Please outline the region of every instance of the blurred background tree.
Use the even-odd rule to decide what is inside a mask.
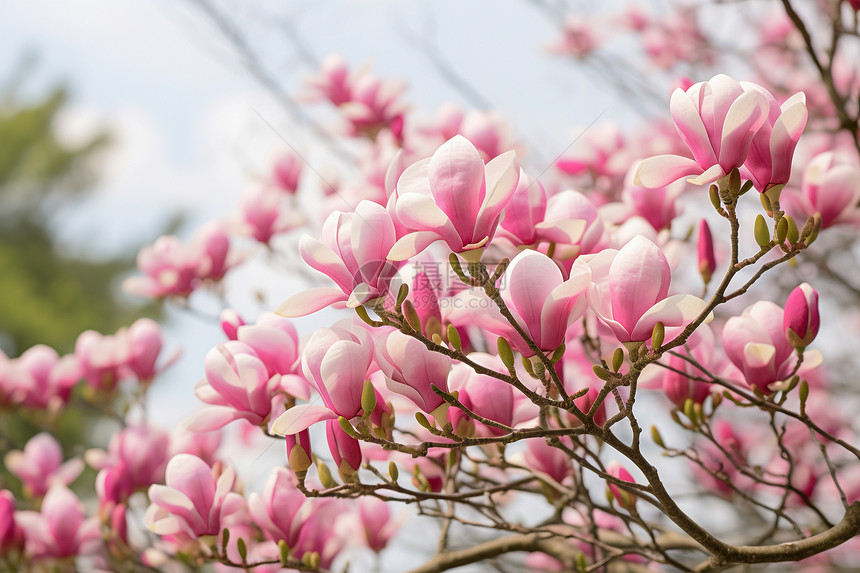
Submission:
[[[65,87],[55,87],[46,94],[31,98],[20,97],[21,86],[28,73],[18,71],[0,92],[0,246],[0,348],[8,355],[17,355],[37,343],[49,345],[61,353],[72,351],[77,335],[87,328],[109,333],[130,322],[144,311],[150,315],[156,308],[133,306],[122,300],[117,279],[134,267],[134,253],[125,253],[110,258],[86,259],[69,253],[59,241],[53,230],[64,209],[72,208],[92,187],[98,172],[98,157],[110,144],[110,133],[101,130],[82,142],[72,145],[59,140],[56,131],[57,119],[68,103],[69,94]]]

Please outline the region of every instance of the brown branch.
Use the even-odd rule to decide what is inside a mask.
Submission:
[[[727,552],[718,556],[714,556],[694,569],[695,573],[714,573],[723,570],[732,564],[741,563],[774,563],[801,560],[842,544],[860,533],[860,502],[854,502],[848,509],[840,522],[831,528],[817,535],[801,540],[781,544],[760,547],[748,546],[727,547]]]

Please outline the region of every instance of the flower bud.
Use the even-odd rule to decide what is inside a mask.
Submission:
[[[241,561],[243,564],[247,563],[247,546],[243,538],[237,538],[237,548]]]
[[[396,299],[396,306],[399,307],[402,305],[409,293],[409,286],[405,283],[400,285]]]
[[[402,306],[403,314],[410,327],[416,332],[421,332],[421,323],[420,318],[414,306],[410,300],[405,300]]]
[[[662,322],[657,322],[654,327],[652,333],[652,348],[657,349],[662,345],[664,340],[665,334],[665,328]]]
[[[792,291],[786,301],[783,324],[786,336],[789,343],[796,348],[804,348],[810,344],[816,336],[820,325],[820,319],[818,307],[818,293],[807,283],[803,283]]]
[[[225,309],[220,313],[219,318],[220,325],[223,331],[229,340],[237,340],[237,332],[238,328],[246,324],[242,318],[235,310],[229,309]]]
[[[702,276],[705,283],[709,283],[712,276],[716,268],[716,262],[712,237],[707,221],[702,219],[699,226],[698,249],[698,253],[699,271]]]
[[[785,242],[788,232],[788,222],[785,217],[782,217],[776,225],[777,243],[781,244]]]
[[[719,190],[718,185],[712,184],[709,189],[709,194],[710,200],[712,204],[717,211],[722,211],[721,202],[719,194]]]
[[[754,236],[758,245],[763,248],[767,247],[770,243],[770,233],[764,218],[760,213],[756,217],[754,227]]]
[[[786,237],[790,245],[796,244],[799,239],[799,231],[796,223],[792,217],[786,214],[783,218],[787,221],[788,229]]]
[[[662,448],[665,448],[665,444],[660,433],[658,429],[655,425],[651,425],[650,429],[651,437],[655,444]]]
[[[358,435],[356,431],[353,427],[349,420],[342,416],[338,417],[338,423],[341,429],[348,435],[353,438],[357,439]]]
[[[328,467],[324,463],[320,462],[317,466],[317,471],[318,477],[322,486],[327,489],[331,488],[336,486],[337,484],[334,480],[330,471]]]
[[[498,354],[504,365],[505,365],[509,372],[513,372],[515,367],[513,351],[505,338],[499,337],[497,340],[497,346]]]
[[[623,363],[624,355],[623,349],[619,347],[614,351],[612,362],[612,368],[614,372],[618,372],[621,367]]]
[[[461,351],[462,347],[461,339],[456,327],[452,324],[449,324],[447,328],[447,334],[448,340],[452,347],[456,350]]]
[[[595,374],[598,378],[602,380],[607,381],[611,379],[610,374],[601,366],[596,364],[592,366]]]
[[[285,540],[282,539],[278,541],[278,545],[279,557],[283,566],[285,566],[289,563],[290,553],[290,549],[287,544]]]
[[[620,488],[616,484],[608,483],[608,488],[612,495],[622,508],[631,509],[636,505],[636,497],[629,492]],[[618,462],[613,461],[606,465],[606,473],[619,480],[635,483],[635,481],[630,473]]]
[[[365,416],[370,416],[376,406],[376,392],[370,380],[366,380],[361,395],[361,405]]]

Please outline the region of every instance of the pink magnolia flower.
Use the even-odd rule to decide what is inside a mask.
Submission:
[[[651,63],[658,68],[668,70],[682,62],[688,62],[710,64],[713,58],[713,49],[709,44],[708,40],[697,22],[696,13],[693,7],[682,8],[678,7],[647,25],[641,31],[641,39],[644,50],[648,55]]]
[[[717,75],[709,81],[695,84],[685,91],[677,88],[672,94],[670,108],[677,131],[689,148],[694,159],[675,155],[662,155],[643,160],[639,165],[633,183],[648,188],[662,187],[685,176],[697,176],[689,182],[699,185],[711,183],[727,175],[732,169],[739,168],[746,160],[753,138],[767,118],[768,110],[768,101],[764,94],[750,84],[743,85],[726,75]]]
[[[24,535],[22,530],[17,524],[15,520],[15,498],[9,490],[0,490],[0,555],[7,555],[13,551],[22,549],[24,545]]]
[[[58,356],[56,351],[44,345],[36,345],[27,350],[18,358],[6,361],[0,364],[0,369],[6,371],[6,390],[12,403],[22,404],[29,407],[41,409],[60,406],[68,401],[72,388],[83,376],[81,364],[75,355]],[[5,385],[0,381],[0,387]],[[5,377],[0,373],[0,378]]]
[[[412,284],[410,300],[415,308],[419,318],[422,332],[429,337],[434,332],[442,333],[442,315],[439,301],[440,295],[436,286],[432,283],[428,274],[419,268],[415,272]]]
[[[548,445],[545,439],[530,439],[525,441],[527,448],[524,455],[525,465],[531,469],[535,470],[547,475],[558,483],[562,483],[571,473],[573,468],[570,457],[561,449]]]
[[[363,534],[363,538],[368,547],[377,553],[386,547],[390,539],[397,531],[399,524],[397,520],[392,519],[389,504],[377,498],[364,496],[358,499],[356,503],[358,507],[358,515]]]
[[[585,18],[580,15],[569,14],[564,18],[563,29],[563,36],[556,44],[551,47],[552,51],[561,55],[568,55],[578,59],[584,59],[599,47],[599,32],[595,34],[596,22]]]
[[[473,109],[465,112],[457,105],[449,102],[440,106],[432,124],[418,129],[421,134],[431,137],[433,148],[457,135],[461,135],[473,143],[484,161],[488,161],[496,157],[505,150],[513,148],[514,144],[509,127],[502,116],[497,112]]]
[[[818,292],[807,283],[803,283],[790,293],[785,305],[783,325],[788,342],[795,348],[803,348],[809,345],[817,335],[820,324],[820,318],[818,308]]]
[[[125,290],[138,296],[153,298],[169,296],[187,297],[206,280],[218,281],[222,278],[233,263],[228,257],[230,245],[228,236],[221,223],[213,222],[200,228],[188,244],[184,244],[181,240],[174,236],[163,236],[158,238],[153,245],[142,248],[137,257],[138,268],[145,276],[130,277],[122,284]]]
[[[622,489],[617,485],[607,481],[607,486],[614,497],[621,507],[628,509],[634,508],[636,502],[636,497],[628,491]],[[607,464],[606,469],[607,474],[619,480],[635,483],[635,480],[629,472],[618,462],[613,460]]]
[[[220,535],[227,517],[245,508],[244,499],[238,494],[231,491],[235,482],[235,473],[231,467],[217,464],[212,468],[199,458],[189,454],[179,454],[168,462],[165,475],[166,485],[153,485],[148,489],[151,503],[144,516],[144,523],[152,531],[160,535],[175,535],[194,539],[206,535]]]
[[[299,558],[308,553],[318,553],[320,557],[320,568],[329,569],[336,556],[344,549],[347,541],[339,531],[337,522],[347,513],[342,500],[332,499],[316,499],[311,501],[313,510],[308,513],[304,521],[297,541],[292,553]]]
[[[152,380],[157,371],[155,365],[163,345],[161,327],[153,320],[146,318],[136,320],[127,330],[127,341],[129,348],[126,365],[140,381]]]
[[[727,355],[734,365],[742,372],[747,383],[767,395],[772,391],[769,387],[772,383],[784,380],[793,370],[797,358],[793,347],[788,343],[783,325],[784,321],[784,313],[782,308],[770,301],[759,301],[745,309],[741,315],[730,318],[726,323],[722,333],[723,346]],[[819,356],[810,352],[806,355],[808,367],[814,367]]]
[[[399,139],[402,134],[403,118],[407,106],[399,99],[406,87],[402,82],[382,79],[367,73],[356,77],[351,86],[350,100],[340,104],[339,109],[350,123],[350,135],[365,135],[373,140],[381,128],[389,128]]]
[[[751,485],[751,480],[743,474],[739,467],[746,465],[750,446],[754,440],[749,432],[737,431],[726,419],[715,420],[713,427],[713,433],[716,445],[710,442],[704,442],[700,447],[703,454],[700,457],[704,465],[704,469],[697,464],[692,465],[693,473],[707,490],[726,496],[731,496],[735,491],[727,484],[735,484],[742,490]],[[709,471],[718,474],[713,476]]]
[[[333,463],[337,468],[342,479],[346,481],[350,480],[354,473],[360,469],[362,460],[362,455],[360,442],[346,433],[337,420],[329,419],[326,422],[326,435],[330,453],[332,454]]]
[[[293,472],[299,475],[307,470],[312,464],[312,452],[309,432],[307,429],[295,434],[291,434],[285,435],[285,445],[287,462]]]
[[[436,241],[443,240],[453,252],[460,253],[482,248],[492,239],[501,218],[503,210],[515,191],[519,178],[519,166],[513,151],[502,154],[485,165],[475,147],[465,138],[458,135],[441,146],[432,157],[418,162],[407,168],[398,182],[392,205],[395,217],[412,232],[400,238],[394,245],[388,255],[391,260],[405,260],[419,253]]]
[[[186,429],[197,431],[206,431],[219,428],[237,419],[244,419],[255,426],[267,422],[273,408],[273,400],[278,399],[279,383],[279,376],[270,376],[267,367],[251,346],[239,341],[229,341],[216,346],[207,353],[204,363],[205,377],[199,381],[195,387],[195,393],[199,399],[209,405],[200,410],[185,422]]]
[[[648,189],[635,184],[633,179],[638,162],[628,173],[622,195],[623,202],[629,209],[631,215],[638,215],[645,219],[656,230],[669,229],[673,220],[679,213],[679,208],[676,201],[682,194],[687,186],[683,183],[678,182],[652,189]]]
[[[309,314],[335,303],[345,303],[350,309],[386,295],[391,280],[399,265],[387,261],[387,254],[395,243],[395,230],[391,217],[383,207],[370,201],[361,201],[353,213],[334,212],[325,220],[320,241],[304,235],[300,243],[301,256],[308,265],[328,276],[336,283],[337,288],[325,288],[310,289],[289,298],[278,308],[277,314],[290,318]]]
[[[145,276],[129,277],[123,284],[124,289],[134,295],[150,298],[169,296],[187,297],[197,286],[197,269],[199,262],[195,253],[174,236],[160,236],[152,245],[143,247],[139,252],[137,258],[137,267]]]
[[[587,393],[573,401],[584,414],[590,412],[598,397],[600,389],[605,385],[605,381],[598,378],[594,372],[592,362],[582,349],[581,345],[569,344],[561,360],[556,363],[555,369],[561,380],[569,396],[587,388]],[[593,419],[596,424],[603,425],[607,419],[606,412],[606,402],[604,399],[595,410]],[[582,423],[576,416],[566,411],[563,415],[566,421],[572,426],[578,426]]]
[[[591,284],[588,291],[589,305],[601,321],[609,327],[621,343],[646,341],[650,338],[655,325],[659,322],[666,327],[684,326],[698,316],[707,305],[704,301],[692,295],[684,294],[667,296],[671,280],[671,269],[665,256],[655,244],[641,235],[637,236],[619,250],[606,249],[584,261],[580,257],[574,265],[587,265],[591,271]]]
[[[855,160],[848,156],[828,151],[818,155],[810,161],[804,173],[800,192],[792,191],[784,194],[783,199],[786,209],[795,216],[805,218],[816,213],[821,213],[821,229],[844,223],[853,224],[860,223],[860,169]]]
[[[223,223],[213,221],[201,227],[192,238],[191,247],[198,260],[196,272],[199,279],[204,280],[218,281],[222,279],[233,263],[228,256],[230,247],[229,236]]]
[[[458,133],[463,136],[475,145],[484,160],[488,161],[498,156],[508,149],[512,148],[514,144],[509,127],[502,115],[495,111],[475,110],[468,110],[458,128]]]
[[[167,433],[159,429],[137,425],[131,425],[112,436],[106,451],[96,449],[87,451],[86,460],[91,467],[101,470],[97,478],[97,489],[101,488],[104,493],[99,499],[118,497],[109,500],[116,502],[125,501],[135,490],[146,488],[163,480],[165,468],[168,460],[169,438]]]
[[[35,559],[46,558],[62,558],[95,553],[102,543],[97,516],[86,518],[84,506],[75,494],[63,485],[57,484],[52,486],[43,499],[40,512],[30,511],[20,511],[16,513],[15,519],[23,531],[26,541],[26,553]]]
[[[290,152],[280,153],[277,159],[273,162],[271,174],[271,181],[277,188],[287,193],[294,194],[297,192],[304,163],[295,153]]]
[[[509,240],[515,245],[534,245],[542,241],[566,244],[573,244],[580,240],[586,227],[586,220],[565,217],[557,212],[550,211],[548,216],[546,191],[540,182],[531,178],[521,170],[517,187],[505,211],[505,215],[500,224],[499,235]]]
[[[554,234],[546,239],[556,242],[556,250],[553,258],[563,262],[568,272],[575,258],[582,254],[589,254],[597,252],[604,237],[604,223],[593,203],[584,194],[571,190],[566,190],[549,198],[546,210],[550,215],[550,225],[557,221],[566,222],[581,220],[585,222],[585,227],[580,237],[572,241],[567,241],[562,237]],[[542,245],[541,251],[546,251]]]
[[[317,330],[308,342],[302,356],[302,366],[306,378],[321,397],[323,405],[309,404],[294,406],[276,419],[272,427],[273,432],[281,435],[297,433],[320,421],[331,419],[335,420],[340,416],[353,419],[361,410],[361,394],[370,369],[374,353],[374,345],[369,333],[363,327],[353,323],[347,327],[342,324]]]
[[[588,267],[581,266],[573,268],[570,278],[565,280],[557,264],[546,256],[535,251],[523,251],[514,258],[504,273],[501,284],[501,296],[513,317],[540,350],[551,353],[562,344],[568,326],[583,315],[587,305],[585,292],[590,283],[591,273]],[[513,328],[505,319],[503,328],[493,329],[494,324],[487,324],[487,328],[497,334],[510,336],[510,340],[525,357],[535,354],[519,336],[511,333]]]
[[[266,538],[277,542],[282,539],[286,541],[288,547],[294,547],[297,543],[303,522],[308,516],[310,505],[305,503],[307,498],[296,488],[295,478],[284,467],[276,467],[269,476],[262,494],[252,493],[249,498],[248,505],[249,511],[254,521],[262,530]]]
[[[784,102],[782,106],[778,105],[772,94],[762,87],[755,84],[743,84],[745,89],[751,88],[760,91],[766,98],[769,104],[769,112],[766,120],[753,138],[745,164],[756,189],[763,193],[774,187],[787,183],[790,177],[792,160],[795,148],[806,123],[808,114],[806,106],[806,98],[803,92],[797,93]]]
[[[179,426],[172,431],[169,447],[169,457],[171,458],[181,453],[191,454],[203,460],[211,466],[215,463],[217,459],[216,454],[221,445],[222,439],[222,433],[220,430],[210,431],[191,431]]]
[[[319,74],[307,79],[306,83],[311,87],[315,96],[325,98],[337,107],[351,99],[351,89],[350,74],[347,62],[340,55],[331,54],[323,60]]]
[[[237,339],[251,347],[266,367],[270,377],[280,376],[279,384],[284,391],[298,398],[305,400],[309,399],[309,388],[306,380],[298,374],[300,360],[298,332],[290,320],[273,313],[262,313],[254,325],[244,325],[239,327],[237,331]]]
[[[126,330],[122,329],[114,335],[103,335],[93,330],[84,331],[79,335],[75,345],[75,354],[81,367],[83,376],[89,386],[97,390],[113,390],[118,382],[124,377],[129,359],[130,347],[128,342]]]
[[[472,411],[486,418],[511,427],[535,418],[537,414],[536,408],[523,394],[513,391],[512,387],[504,382],[490,376],[476,373],[471,367],[461,363],[455,365],[449,378],[449,388],[459,391],[459,401]],[[479,435],[503,435],[506,431],[474,421],[474,427],[470,418],[458,408],[449,408],[448,415],[450,421],[459,435],[470,435],[473,426]],[[481,353],[473,353],[468,356],[483,366],[502,372],[507,371],[498,357]]]
[[[237,340],[238,328],[246,324],[243,318],[233,309],[224,309],[219,316],[219,320],[221,328],[229,340]]]
[[[683,408],[687,399],[692,399],[694,403],[701,404],[710,395],[711,387],[709,383],[692,379],[691,376],[698,377],[706,377],[705,373],[699,370],[682,357],[672,354],[666,361],[673,370],[662,369],[662,388],[669,400],[679,408]],[[715,347],[715,340],[713,332],[708,325],[702,325],[692,334],[684,348],[680,349],[678,353],[689,355],[707,368],[714,362],[713,358]]]
[[[25,446],[23,451],[15,450],[9,451],[5,456],[4,460],[7,470],[20,479],[29,493],[37,498],[46,494],[50,487],[56,484],[67,485],[73,482],[80,474],[84,467],[83,461],[79,459],[72,459],[64,463],[63,453],[60,445],[50,434],[42,432],[30,439]]]
[[[285,198],[279,190],[269,185],[254,183],[245,188],[240,198],[236,215],[235,228],[240,235],[248,236],[263,244],[268,245],[274,236],[289,231],[298,227],[303,223],[303,217]]]
[[[593,179],[602,178],[615,179],[623,176],[629,168],[631,158],[627,156],[627,151],[630,145],[619,125],[608,123],[593,128],[584,130],[582,145],[578,145],[577,154],[560,159],[556,163],[556,167],[563,172],[570,175],[590,175]]]
[[[375,359],[386,378],[386,384],[391,391],[407,397],[424,412],[432,413],[445,402],[432,390],[431,384],[448,393],[447,379],[452,367],[451,359],[442,354],[431,351],[421,342],[394,329],[375,340]]]

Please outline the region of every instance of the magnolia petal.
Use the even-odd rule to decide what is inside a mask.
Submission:
[[[647,340],[651,335],[655,325],[660,321],[665,327],[684,326],[696,318],[708,306],[704,300],[689,294],[680,294],[671,296],[657,303],[640,318],[631,334],[631,340],[642,341]]]
[[[775,347],[769,344],[749,342],[744,346],[744,356],[746,365],[752,368],[758,368],[769,365],[774,359],[776,351]]]
[[[415,193],[400,195],[396,203],[396,211],[399,221],[408,228],[421,231],[440,229],[450,223],[449,217],[435,202],[432,197]]]
[[[349,296],[346,303],[347,308],[355,308],[362,305],[371,300],[380,296],[380,292],[366,283],[361,283],[357,285]]]
[[[772,130],[769,143],[772,165],[772,174],[777,176],[782,175],[779,179],[770,183],[786,183],[790,175],[792,160],[795,148],[808,120],[808,112],[805,101],[801,99],[790,106],[783,107],[783,111]],[[804,95],[800,93],[794,95]]]
[[[487,210],[499,210],[509,202],[518,185],[520,174],[520,168],[515,152],[511,150],[500,155],[490,161],[485,167],[486,187],[486,195],[478,217]]]
[[[388,259],[392,261],[403,261],[412,257],[425,250],[431,244],[443,238],[440,235],[431,231],[419,231],[400,238],[392,247],[388,255]]]
[[[199,432],[209,431],[219,429],[231,422],[241,417],[235,409],[227,406],[207,406],[194,413],[181,424],[184,428],[190,431]]]
[[[715,164],[695,178],[691,178],[687,179],[688,182],[695,185],[703,185],[712,183],[725,176],[726,174],[723,168],[719,164]]]
[[[733,102],[725,117],[720,144],[719,163],[725,171],[741,166],[746,158],[753,136],[767,119],[769,108],[768,100],[759,90],[750,90],[745,92]]]
[[[280,379],[280,386],[282,390],[299,399],[306,401],[310,399],[310,391],[308,382],[301,376],[293,374],[286,375],[282,375]]]
[[[431,196],[430,186],[428,178],[428,171],[430,162],[430,158],[426,158],[415,163],[406,168],[400,176],[396,184],[395,193],[398,202],[403,197],[410,194],[419,194]]]
[[[325,420],[339,418],[336,414],[324,406],[316,404],[296,405],[289,409],[278,417],[273,423],[271,427],[271,432],[278,435],[294,435],[308,428],[315,423]]]
[[[308,235],[303,235],[299,243],[300,256],[309,266],[331,278],[338,286],[349,285],[353,280],[342,258],[328,246]],[[328,219],[337,218],[338,213],[332,213]],[[326,221],[331,227],[332,222]]]
[[[547,241],[566,244],[573,244],[580,240],[586,228],[586,221],[582,219],[567,219],[563,220],[556,220],[544,221],[534,226],[539,233],[540,238]]]
[[[701,173],[701,168],[695,160],[677,155],[658,155],[640,161],[634,175],[634,184],[646,188],[654,189],[663,187],[686,176]]]
[[[690,149],[695,159],[694,163],[701,165],[717,163],[717,158],[715,153],[700,111],[694,103],[691,95],[678,88],[673,93],[670,100],[670,110],[677,130],[682,139]],[[634,184],[646,187],[653,188],[664,186],[664,184],[652,186],[648,185],[643,185],[634,180]],[[677,179],[684,175],[679,175]]]
[[[276,314],[288,318],[294,318],[308,315],[337,302],[342,302],[347,300],[349,297],[338,288],[324,287],[309,289],[292,296],[283,302],[276,310]]]

